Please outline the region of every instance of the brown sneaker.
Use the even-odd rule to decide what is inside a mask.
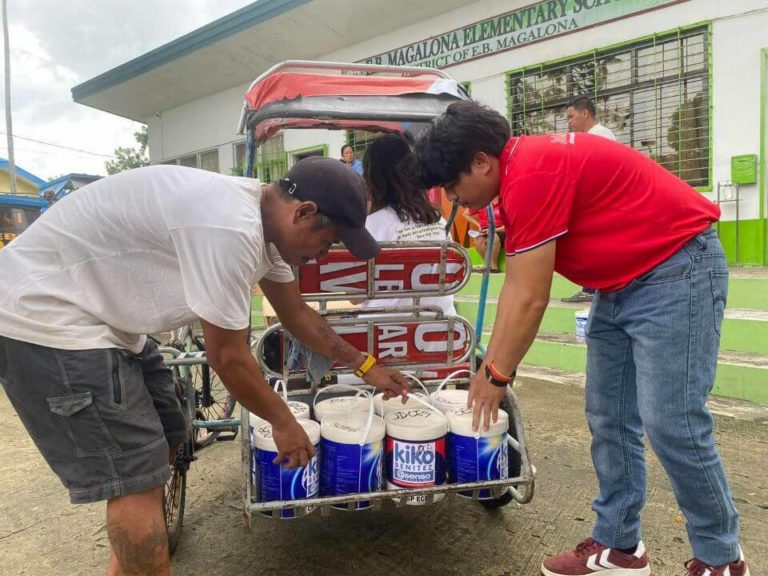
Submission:
[[[598,573],[602,576],[650,576],[649,560],[642,540],[638,545],[636,551],[632,554],[626,554],[617,549],[607,547],[589,538],[576,546],[575,550],[545,559],[540,571],[546,576],[584,576]]]
[[[687,569],[686,576],[751,576],[742,551],[740,557],[738,561],[726,565],[718,566],[710,566],[699,560],[694,558],[685,563],[685,568]]]
[[[567,303],[584,303],[593,302],[594,294],[582,291],[580,291],[575,294],[569,297],[561,298],[561,301]]]

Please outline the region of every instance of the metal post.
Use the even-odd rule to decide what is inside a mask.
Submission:
[[[10,190],[11,194],[16,194],[16,178],[15,159],[13,143],[12,117],[11,110],[11,83],[10,60],[10,48],[8,28],[7,9],[7,0],[2,0],[2,12],[4,43],[5,87],[5,109],[6,131],[8,146],[9,175],[10,183]]]
[[[493,211],[493,204],[491,203],[486,207],[488,218],[488,237],[485,258],[485,265],[483,269],[483,276],[481,282],[481,287],[475,331],[477,336],[477,342],[484,357],[485,354],[485,346],[481,343],[484,326],[484,321],[488,288],[489,289],[491,261],[493,249],[493,245],[495,241],[495,221]]]

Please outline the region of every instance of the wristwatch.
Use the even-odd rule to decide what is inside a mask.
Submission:
[[[366,352],[364,352],[366,357],[362,364],[354,371],[355,376],[362,379],[365,375],[377,362],[376,358],[372,355]]]
[[[516,375],[516,370],[509,376],[504,375],[495,368],[493,361],[485,365],[485,376],[489,382],[498,387],[505,387],[513,383]]]

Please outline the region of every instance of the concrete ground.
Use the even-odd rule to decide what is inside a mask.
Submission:
[[[296,521],[259,521],[251,535],[243,531],[240,507],[239,443],[220,443],[201,452],[190,473],[184,535],[173,561],[174,575],[253,575],[476,576],[537,575],[542,558],[570,547],[589,534],[593,516],[589,504],[597,489],[589,455],[589,436],[583,414],[583,390],[577,386],[529,380],[518,392],[526,423],[532,458],[538,470],[536,497],[526,506],[511,505],[493,514],[473,502],[458,499],[426,508],[378,512],[337,513],[326,519],[312,518]],[[92,575],[105,573],[108,547],[103,505],[71,506],[61,485],[47,468],[5,397],[0,391],[0,495],[0,575]],[[717,416],[717,437],[742,518],[743,546],[751,562],[752,576],[768,573],[768,426],[765,422]],[[690,557],[683,521],[660,465],[650,456],[648,500],[643,515],[645,541],[651,555],[655,576],[682,575],[684,561]]]

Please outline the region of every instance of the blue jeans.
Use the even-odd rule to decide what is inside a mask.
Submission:
[[[688,535],[695,557],[710,565],[723,565],[738,558],[739,519],[713,435],[713,419],[705,404],[714,382],[721,329],[728,288],[728,268],[717,233],[709,229],[691,240],[673,256],[616,293],[597,293],[586,328],[587,351],[586,412],[592,436],[592,458],[599,482],[599,495],[592,504],[597,517],[592,537],[605,546],[630,549],[640,541],[640,514],[646,494],[646,472],[642,437],[644,432],[669,477],[680,508],[687,521]]]

